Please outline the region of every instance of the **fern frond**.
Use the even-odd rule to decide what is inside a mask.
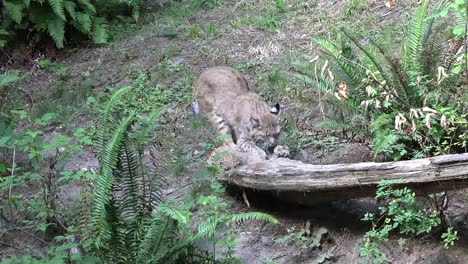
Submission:
[[[190,216],[189,212],[187,212],[173,208],[167,207],[169,206],[162,204],[164,205],[159,206],[158,209],[158,213],[164,216],[166,216],[177,221],[178,222],[186,225],[187,224],[190,222]]]
[[[425,21],[428,5],[429,0],[423,0],[421,4],[418,8],[410,25],[407,35],[407,39],[405,43],[404,52],[404,58],[405,66],[416,76],[421,74],[421,64],[420,62],[421,58],[422,46],[424,38]]]
[[[356,46],[360,51],[364,53],[367,58],[369,58],[372,63],[372,64],[378,71],[383,78],[389,86],[393,86],[393,80],[387,75],[386,71],[380,64],[377,60],[373,53],[369,50],[363,47],[359,41],[348,33],[347,31],[343,29],[342,31]]]
[[[394,84],[393,88],[396,90],[397,94],[401,99],[408,103],[411,92],[408,82],[407,77],[404,72],[403,68],[399,62],[388,55],[381,46],[377,44],[374,40],[370,39],[370,43],[382,54],[384,58],[387,62],[394,80]]]
[[[171,247],[175,244],[178,229],[178,225],[177,221],[171,218],[167,217],[156,216],[153,219],[150,226],[147,231],[145,236],[143,240],[140,244],[136,258],[136,263],[167,263],[167,261],[161,261],[161,257],[170,258],[171,252],[176,252],[173,248],[171,251]],[[188,240],[182,240],[184,243],[184,249],[186,245],[192,242]]]
[[[93,42],[97,44],[102,44],[107,42],[109,38],[109,30],[108,25],[104,18],[103,18],[98,17],[93,19],[93,25],[92,34]]]
[[[131,87],[124,87],[114,92],[106,106],[100,114],[99,119],[97,125],[97,131],[96,146],[97,150],[101,157],[104,155],[104,149],[106,142],[106,136],[109,130],[109,127],[112,127],[112,124],[115,124],[115,121],[113,117],[113,113],[117,108],[120,101],[123,95],[124,95],[129,91]]]
[[[57,48],[62,48],[64,47],[65,27],[65,21],[58,16],[54,15],[51,15],[50,17],[46,19],[47,29],[48,32],[51,37],[54,41]]]
[[[2,88],[7,85],[21,79],[17,72],[13,71],[7,71],[9,72],[1,73],[0,74],[0,88]]]
[[[143,210],[144,202],[139,200],[141,199],[140,192],[142,185],[141,181],[139,180],[141,175],[139,171],[139,154],[132,148],[130,144],[122,144],[120,151],[120,168],[115,173],[116,178],[120,183],[120,187],[121,187],[119,200],[121,200],[121,207],[122,214],[125,219],[136,219],[138,214],[142,214],[141,210]]]
[[[75,27],[80,31],[84,33],[89,33],[91,30],[92,23],[90,15],[89,15],[86,13],[80,12],[76,12],[76,25]]]
[[[25,7],[22,3],[20,3],[9,1],[2,1],[3,4],[6,10],[10,15],[11,19],[18,24],[20,24],[22,20],[22,12]]]
[[[62,20],[66,21],[66,19],[64,11],[64,4],[63,0],[48,0],[49,3],[52,8],[52,9],[56,15],[60,17]]]
[[[64,3],[64,7],[67,12],[72,19],[75,20],[76,18],[76,4],[74,2],[70,1],[65,1]]]
[[[139,153],[142,154],[144,148],[147,143],[148,139],[148,131],[153,129],[154,128],[154,124],[157,118],[158,118],[164,107],[160,107],[151,112],[151,113],[148,118],[144,119],[141,126],[139,130],[135,133],[134,138]]]
[[[240,213],[229,216],[228,217],[228,221],[225,222],[230,223],[241,223],[247,221],[251,221],[255,220],[258,221],[262,221],[275,224],[278,224],[279,222],[276,218],[268,214],[263,213],[259,212],[249,212],[245,213]]]
[[[93,198],[93,208],[91,214],[90,223],[99,234],[97,240],[98,242],[104,240],[110,239],[112,233],[110,227],[106,214],[106,208],[110,205],[112,185],[114,181],[113,172],[117,167],[119,152],[123,140],[134,120],[134,115],[131,115],[124,119],[116,129],[111,139],[107,143],[102,155],[100,158],[100,175],[97,180]]]
[[[88,0],[78,0],[78,4],[86,11],[88,12],[86,13],[92,14],[96,13],[96,10],[93,4]]]
[[[198,234],[202,236],[203,237],[211,237],[215,235],[217,230],[218,225],[220,224],[222,219],[219,216],[215,215],[210,217],[209,217],[200,223],[199,222],[198,229]]]
[[[325,120],[319,122],[314,125],[314,128],[318,129],[322,129],[335,131],[342,130],[349,128],[349,124],[347,124],[344,122],[339,121],[335,120]]]
[[[357,84],[361,82],[362,78],[362,68],[355,63],[354,61],[350,60],[341,54],[337,47],[328,41],[323,39],[314,39],[315,43],[334,59],[337,63],[347,78],[348,79],[348,83],[353,84]]]
[[[7,43],[9,34],[6,30],[0,29],[0,48],[5,47]]]
[[[138,4],[134,3],[132,5],[132,16],[136,22],[137,22],[140,16],[140,6]]]

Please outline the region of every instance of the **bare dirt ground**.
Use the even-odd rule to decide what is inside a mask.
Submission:
[[[260,16],[268,7],[268,1],[227,1],[212,9],[200,10],[184,18],[170,12],[169,7],[146,14],[140,23],[132,30],[123,32],[124,37],[102,47],[92,47],[67,53],[61,61],[71,71],[66,86],[68,94],[85,88],[93,94],[105,93],[108,87],[119,87],[130,84],[132,71],[138,69],[149,72],[151,76],[151,84],[174,90],[179,82],[191,82],[204,68],[215,65],[230,65],[240,68],[253,85],[254,89],[271,102],[277,100],[283,105],[285,125],[291,126],[307,137],[314,122],[320,120],[313,91],[310,97],[297,97],[307,88],[292,77],[291,62],[297,59],[312,59],[318,52],[311,39],[318,36],[327,37],[332,27],[347,26],[349,30],[359,28],[378,33],[380,27],[406,24],[409,19],[408,13],[415,9],[416,1],[401,1],[393,8],[386,8],[383,1],[369,0],[363,10],[345,15],[347,1],[286,1],[290,10],[281,16],[281,27],[265,30],[256,25],[242,22],[242,18]],[[362,236],[370,227],[360,220],[365,212],[376,212],[378,206],[372,198],[337,202],[309,208],[284,203],[271,199],[267,194],[248,193],[252,207],[248,208],[243,202],[240,191],[233,189],[225,196],[232,206],[232,212],[263,211],[271,214],[281,220],[278,225],[256,223],[235,227],[238,235],[236,255],[247,263],[265,263],[270,260],[279,263],[359,263],[358,250],[362,243]],[[161,171],[168,175],[169,185],[166,195],[166,199],[177,199],[189,192],[196,180],[191,176],[201,169],[208,155],[198,143],[213,142],[214,135],[210,128],[194,129],[190,106],[171,104],[163,117],[167,125],[159,134],[161,145],[158,149],[160,159]],[[468,236],[466,198],[465,190],[450,194],[449,218],[459,231],[461,238],[453,248],[445,250],[438,237],[432,236],[409,238],[402,244],[397,234],[384,244],[384,250],[392,263],[468,263]],[[367,161],[373,157],[365,144],[338,139],[318,149],[312,143],[295,151],[295,158],[314,164]],[[47,70],[33,68],[34,75],[21,83],[21,87],[39,102],[49,96],[59,78]],[[85,152],[73,158],[65,167],[70,170],[97,170],[98,163],[91,152]],[[86,111],[71,110],[70,127],[93,125],[93,117]],[[277,84],[268,81],[271,72],[282,72],[288,93],[279,93]],[[75,185],[65,186],[65,192],[70,196],[82,190]],[[210,22],[216,25],[216,35],[207,37],[206,29]],[[307,232],[304,240],[296,238],[281,239],[291,234]],[[182,159],[187,165],[174,172],[174,165]],[[394,33],[396,41],[402,35],[397,29]],[[77,96],[86,97],[86,93],[76,92]],[[59,97],[53,104],[61,102]],[[173,70],[180,66],[183,70]],[[175,32],[168,35],[167,30]]]

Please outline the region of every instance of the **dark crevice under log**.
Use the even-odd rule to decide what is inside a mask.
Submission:
[[[382,179],[400,179],[399,187],[408,186],[418,194],[422,195],[444,191],[454,190],[468,187],[468,153],[449,155],[423,159],[404,161],[379,163],[369,162],[346,164],[320,165],[305,164],[299,161],[282,158],[267,160],[263,160],[251,153],[242,153],[230,150],[230,158],[237,158],[237,167],[225,168],[225,172],[219,175],[218,179],[223,182],[240,187],[271,192],[279,198],[291,202],[308,205],[326,202],[356,198],[375,196],[376,187]]]

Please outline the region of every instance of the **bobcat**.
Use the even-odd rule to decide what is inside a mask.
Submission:
[[[250,90],[247,80],[237,71],[228,67],[220,66],[206,69],[199,77],[196,84],[193,92],[193,96],[195,100],[194,107],[194,112],[198,112],[198,105],[205,112],[213,125],[214,125],[220,135],[231,135],[233,141],[236,145],[238,150],[243,152],[252,151],[259,153],[261,157],[266,158],[266,152],[256,146],[256,144],[265,144],[269,152],[273,152],[278,156],[288,156],[283,147],[277,146],[280,130],[278,116],[280,109],[279,103],[270,108],[258,95]]]

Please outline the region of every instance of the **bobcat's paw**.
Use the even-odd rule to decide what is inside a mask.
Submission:
[[[274,148],[272,156],[277,158],[281,157],[285,157],[285,158],[289,157],[290,151],[289,153],[289,148],[285,146],[284,146],[279,145]]]
[[[267,153],[258,147],[252,142],[247,142],[237,146],[236,149],[240,152],[254,152],[258,154],[262,159],[266,159],[267,157]]]

